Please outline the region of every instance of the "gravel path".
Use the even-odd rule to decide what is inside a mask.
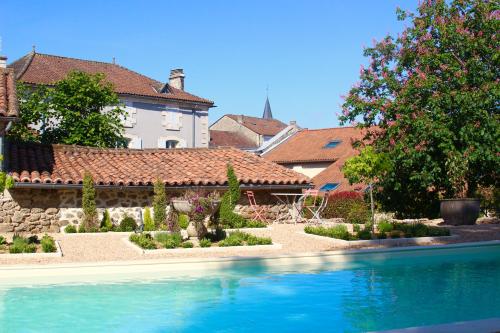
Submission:
[[[142,260],[166,258],[178,259],[183,258],[208,258],[219,257],[276,255],[320,252],[347,248],[342,245],[333,245],[328,239],[324,240],[310,237],[301,233],[304,225],[272,225],[271,229],[251,231],[252,235],[272,237],[274,243],[282,244],[282,249],[250,251],[228,248],[222,253],[213,253],[189,254],[185,253],[141,254],[123,242],[123,238],[127,238],[128,234],[120,233],[78,234],[51,234],[59,242],[63,253],[63,257],[55,258],[0,258],[0,265],[31,264],[48,264],[78,262],[94,262]],[[492,240],[500,240],[500,224],[483,225],[451,227],[452,233],[460,236],[459,238],[451,239],[438,244]]]

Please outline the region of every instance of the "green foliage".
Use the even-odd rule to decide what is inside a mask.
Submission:
[[[184,214],[180,214],[178,218],[178,223],[180,228],[183,229],[187,229],[187,228],[189,224],[189,219],[188,215]]]
[[[398,19],[410,22],[398,37],[388,36],[364,50],[364,55],[370,58],[369,67],[360,69],[360,80],[350,91],[343,106],[342,123],[361,121],[360,127],[378,126],[377,130],[371,130],[366,139],[371,139],[375,150],[387,154],[392,166],[391,171],[377,181],[378,188],[382,189],[376,196],[384,209],[397,212],[397,216],[412,217],[435,217],[439,210],[439,199],[464,196],[473,196],[478,186],[499,186],[500,156],[497,151],[500,140],[500,115],[498,105],[500,98],[498,55],[500,42],[497,36],[500,26],[498,18],[498,2],[478,0],[453,0],[449,1],[422,1],[416,13],[398,12]]]
[[[167,203],[165,191],[165,186],[162,181],[158,179],[154,184],[153,212],[153,216],[155,227],[159,230],[160,226],[166,224],[167,217],[166,214]]]
[[[154,241],[149,233],[144,233],[140,234],[132,234],[129,236],[129,240],[134,243],[138,245],[140,247],[144,249],[156,249],[156,245]]]
[[[126,141],[123,136],[124,129],[121,121],[125,116],[125,111],[119,107],[120,102],[111,84],[105,80],[104,73],[90,74],[76,71],[68,74],[66,78],[56,83],[54,87],[28,87],[22,84],[18,84],[17,88],[19,104],[19,122],[14,123],[7,136],[18,140],[51,143],[73,144],[98,147],[126,147]],[[40,129],[36,132],[30,127],[36,124],[40,124]],[[102,111],[106,108],[106,112]]]
[[[171,233],[173,234],[167,233],[157,233],[155,236],[155,240],[161,244],[164,248],[171,249],[175,248],[180,247],[182,242],[182,238],[180,234],[178,233]]]
[[[380,233],[387,233],[392,231],[394,227],[393,228],[393,224],[388,221],[384,220],[383,220],[379,222],[378,221],[377,228]]]
[[[123,232],[130,232],[136,230],[137,226],[137,224],[135,220],[132,217],[125,215],[121,221],[119,226],[119,230]]]
[[[0,193],[2,193],[7,189],[9,189],[13,187],[14,183],[14,181],[12,177],[4,172],[1,172],[0,170]],[[4,156],[0,155],[0,162],[3,161],[3,157]]]
[[[55,240],[50,236],[46,234],[45,234],[40,241],[42,249],[43,252],[48,253],[56,252],[56,247]]]
[[[267,224],[265,222],[257,220],[247,220],[244,226],[244,228],[266,228],[267,226]]]
[[[77,233],[77,230],[75,226],[70,224],[68,225],[64,228],[64,232],[67,233]]]
[[[354,224],[353,227],[353,232],[356,233],[360,231],[361,229],[360,225],[358,224]]]
[[[6,244],[6,240],[4,236],[0,235],[0,245],[2,245]]]
[[[210,240],[211,239],[204,238],[202,239],[201,239],[199,243],[200,247],[204,248],[207,247],[211,247],[212,243]]]
[[[85,173],[83,180],[82,199],[82,204],[83,216],[82,221],[80,225],[82,232],[96,232],[99,228],[98,216],[96,206],[95,200],[95,196],[96,196],[92,177],[89,173]]]
[[[156,230],[155,224],[153,219],[151,215],[151,212],[149,207],[146,207],[144,213],[144,218],[143,216],[144,222],[144,231],[152,231]]]
[[[236,205],[240,198],[240,190],[239,183],[232,166],[228,163],[227,170],[228,185],[229,189],[223,195],[221,200],[219,216],[220,216],[220,222],[221,224],[230,228],[240,228],[245,227],[247,222],[245,218],[237,214],[233,211]]]
[[[370,230],[370,229],[365,227],[364,229],[360,230],[357,234],[357,238],[361,240],[371,240],[372,238],[372,234]]]
[[[390,237],[394,239],[402,237],[401,236],[401,232],[398,230],[392,230],[390,233]]]
[[[249,246],[260,245],[271,245],[272,243],[271,238],[265,237],[259,237],[240,231],[236,231],[231,233],[224,239],[217,244],[222,247],[237,246],[241,246],[245,245]]]
[[[34,244],[34,239],[26,238],[21,236],[15,235],[13,238],[13,242],[9,248],[9,252],[12,253],[32,253],[36,252],[36,244]]]
[[[213,231],[215,232],[208,233],[205,237],[211,241],[212,242],[217,242],[226,238],[227,234],[226,231],[219,227],[218,227]]]
[[[194,246],[192,242],[186,241],[187,242],[183,242],[181,245],[182,248],[193,248]]]
[[[346,194],[352,192],[336,192],[338,193],[333,193],[329,196],[329,200],[322,214],[322,217],[327,219],[336,218],[341,218],[345,219],[345,222],[355,224],[363,224],[370,220],[370,211],[362,196],[358,193]]]
[[[340,224],[331,227],[315,226],[306,226],[303,230],[307,233],[312,234],[334,238],[346,240],[352,240],[352,235],[348,231],[345,225]]]
[[[104,212],[103,211],[103,216],[101,221],[100,226],[101,231],[112,231],[114,227],[108,210],[106,208]]]
[[[366,146],[360,153],[359,155],[347,159],[342,169],[344,176],[348,179],[351,184],[358,183],[371,184],[377,179],[383,177],[391,168],[391,163],[388,157],[385,153],[376,152],[372,146]]]

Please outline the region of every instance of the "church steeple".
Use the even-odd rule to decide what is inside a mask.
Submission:
[[[264,110],[262,118],[265,119],[273,119],[272,113],[268,97],[266,97],[265,107]]]

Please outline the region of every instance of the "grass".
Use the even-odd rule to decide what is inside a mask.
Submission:
[[[242,219],[241,222],[233,226],[227,225],[223,225],[221,226],[225,229],[240,228],[265,228],[268,226],[265,222],[257,220]]]

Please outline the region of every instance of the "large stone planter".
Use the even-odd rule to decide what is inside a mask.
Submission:
[[[465,198],[463,199],[448,199],[442,200],[440,206],[440,210],[441,216],[446,224],[455,225],[474,225],[479,215],[480,209],[480,200],[473,198]]]
[[[208,232],[206,227],[204,223],[200,222],[190,221],[186,230],[189,237],[191,238],[202,239],[207,233]]]
[[[171,201],[175,210],[181,213],[187,214],[191,212],[192,208],[193,208],[191,203],[187,200],[173,199]]]

